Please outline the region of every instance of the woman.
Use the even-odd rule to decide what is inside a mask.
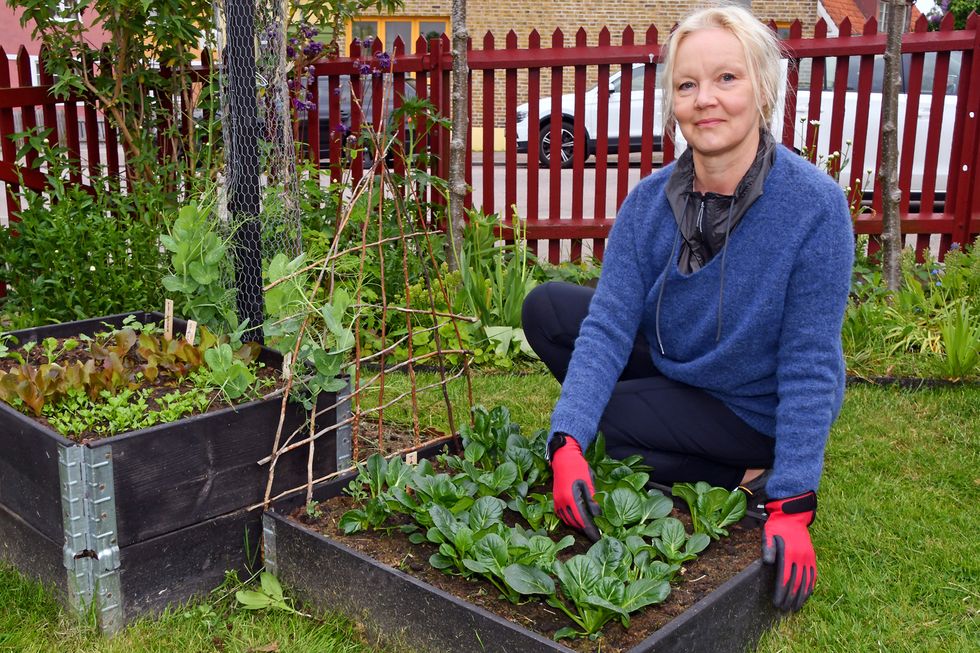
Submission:
[[[563,386],[552,416],[549,450],[554,477],[554,508],[564,522],[598,539],[591,517],[598,509],[584,451],[601,429],[609,455],[622,457],[639,452],[653,468],[652,479],[666,484],[703,480],[730,488],[740,486],[764,505],[769,516],[763,532],[763,559],[778,567],[774,603],[780,609],[797,611],[812,592],[816,576],[815,555],[807,528],[814,518],[826,440],[843,398],[844,370],[840,333],[851,277],[853,234],[844,194],[831,178],[788,149],[776,145],[767,128],[777,101],[780,75],[780,48],[772,32],[744,9],[727,7],[702,10],[684,19],[665,44],[665,117],[678,125],[689,146],[678,160],[641,182],[623,203],[608,241],[601,278],[595,291],[566,284],[547,284],[532,291],[524,305],[524,328],[530,343]]]

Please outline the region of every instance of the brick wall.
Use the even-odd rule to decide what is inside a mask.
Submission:
[[[552,34],[557,27],[563,31],[566,47],[574,44],[575,34],[579,28],[585,28],[589,45],[596,45],[601,27],[609,27],[612,44],[621,43],[622,30],[629,25],[633,27],[635,35],[634,42],[642,43],[649,24],[657,25],[661,42],[672,26],[691,11],[707,4],[690,0],[678,0],[671,3],[653,0],[545,0],[467,0],[467,21],[474,48],[482,49],[484,35],[489,31],[493,33],[497,50],[503,48],[507,34],[511,29],[517,34],[519,47],[526,47],[529,33],[534,28],[540,32],[542,47],[550,47]],[[753,0],[750,8],[764,21],[790,22],[798,17],[804,25],[804,35],[811,35],[817,18],[816,1]],[[451,0],[405,0],[403,15],[450,17]],[[502,72],[496,75],[495,103],[496,127],[503,127],[504,86]],[[474,77],[473,92],[474,126],[481,126],[482,79],[481,75]],[[527,101],[526,72],[520,71],[518,77],[518,103]],[[541,95],[550,95],[550,70],[541,70]],[[564,77],[564,91],[574,91],[572,75],[569,70]],[[589,67],[587,87],[594,86],[597,75],[596,67]]]

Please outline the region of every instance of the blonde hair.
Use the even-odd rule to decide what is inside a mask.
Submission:
[[[726,29],[741,43],[746,61],[749,80],[755,92],[761,127],[767,129],[779,97],[780,63],[782,48],[775,34],[749,11],[741,7],[730,5],[699,10],[687,16],[669,36],[663,47],[664,83],[663,93],[664,109],[664,125],[671,129],[675,122],[673,107],[674,92],[673,73],[678,48],[683,39],[694,32],[707,29]]]

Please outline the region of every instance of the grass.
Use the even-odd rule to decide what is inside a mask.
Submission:
[[[833,431],[827,453],[818,514],[812,533],[818,554],[818,589],[803,613],[784,622],[764,639],[760,651],[980,651],[980,456],[980,390],[963,388],[912,392],[863,386],[849,389],[844,409]]]
[[[867,386],[850,387],[843,410],[830,437],[817,521],[811,529],[819,559],[818,589],[801,614],[786,619],[763,638],[759,651],[769,653],[792,651],[910,651],[963,652],[980,650],[980,432],[980,388],[970,387],[915,391]],[[282,613],[249,613],[235,608],[227,586],[201,602],[174,610],[158,620],[141,620],[110,641],[71,620],[48,593],[7,568],[0,567],[0,651],[154,652],[235,651],[365,652],[376,651],[352,623],[336,616],[324,616],[321,622]],[[491,375],[474,378],[474,397],[484,405],[506,404],[526,431],[546,427],[559,386],[544,373],[524,376]],[[430,392],[420,400],[424,426],[446,427],[440,397]],[[456,382],[450,392],[458,414],[465,414],[465,387]],[[401,406],[385,411],[385,419],[407,423],[408,412]],[[391,391],[407,387],[405,380],[394,377]]]
[[[0,651],[23,653],[199,653],[219,651],[231,653],[296,652],[367,653],[373,651],[351,622],[341,617],[319,614],[317,620],[299,617],[281,611],[251,612],[235,608],[233,593],[240,584],[231,579],[206,599],[195,604],[173,609],[157,620],[141,619],[114,638],[106,638],[97,633],[92,624],[81,624],[63,611],[52,595],[37,585],[26,580],[8,567],[0,564]]]

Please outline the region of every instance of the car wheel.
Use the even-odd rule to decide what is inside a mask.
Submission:
[[[556,152],[560,153],[561,160],[560,165],[563,168],[570,168],[573,164],[574,142],[574,129],[573,124],[569,121],[563,121],[561,124],[561,141],[560,148],[556,148]],[[550,168],[552,148],[552,132],[550,124],[546,124],[541,129],[539,139],[539,159],[542,165]]]

